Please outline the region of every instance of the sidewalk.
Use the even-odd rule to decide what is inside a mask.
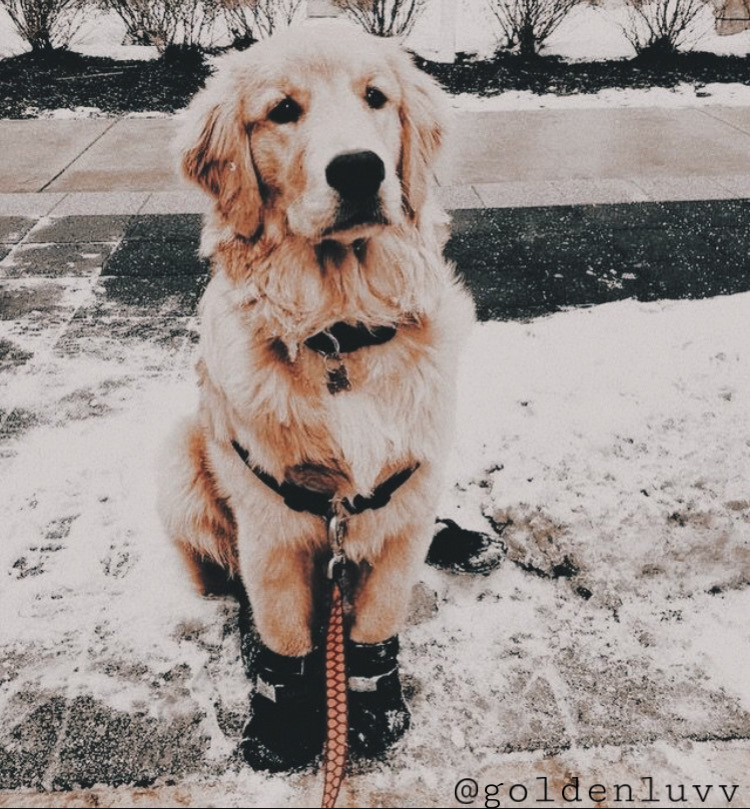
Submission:
[[[453,209],[680,200],[729,199],[750,196],[750,108],[717,106],[697,108],[628,108],[498,112],[456,112],[450,157],[438,175],[443,203]],[[120,118],[112,119],[0,121],[0,141],[5,159],[0,166],[0,215],[57,215],[103,213],[197,213],[206,203],[201,193],[188,187],[175,173],[169,145],[176,125],[173,118]]]

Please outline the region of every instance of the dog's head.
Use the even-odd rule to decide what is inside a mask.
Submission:
[[[326,239],[349,242],[390,226],[418,219],[426,200],[433,165],[443,137],[444,117],[441,91],[394,43],[368,35],[347,23],[315,23],[296,27],[229,57],[191,104],[179,140],[183,172],[214,197],[217,215],[238,234],[251,239],[270,227],[316,242]]]

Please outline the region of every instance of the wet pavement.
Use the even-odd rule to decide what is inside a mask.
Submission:
[[[446,250],[473,293],[481,319],[523,319],[577,306],[588,306],[626,298],[645,300],[709,297],[750,290],[750,200],[732,200],[453,210],[453,236]],[[0,216],[0,369],[22,366],[44,347],[57,355],[85,351],[86,339],[106,336],[114,342],[124,339],[165,342],[182,340],[192,332],[189,324],[208,278],[209,265],[197,256],[201,219],[200,214],[76,215],[54,217]],[[99,340],[97,351],[106,350],[107,341]]]
[[[685,202],[661,202],[453,211],[453,235],[446,251],[472,290],[481,320],[533,317],[573,306],[588,306],[626,298],[641,300],[701,298],[750,290],[750,200],[736,200]]]

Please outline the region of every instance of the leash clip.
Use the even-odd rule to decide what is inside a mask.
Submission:
[[[340,581],[345,572],[346,564],[346,556],[343,546],[343,539],[345,531],[345,518],[342,514],[342,505],[338,503],[332,503],[332,507],[326,519],[328,540],[332,555],[328,564],[327,575],[328,579]]]
[[[336,580],[337,581],[341,580],[345,571],[346,558],[343,554],[339,555],[338,554],[331,557],[328,564],[327,574],[327,578],[332,581]]]

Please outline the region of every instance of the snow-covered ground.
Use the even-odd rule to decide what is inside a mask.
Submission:
[[[369,765],[350,779],[343,805],[452,805],[453,783],[463,776],[531,785],[553,765],[543,751],[567,751],[566,769],[550,776],[614,784],[650,775],[674,783],[734,783],[746,773],[720,740],[750,735],[750,340],[750,293],[701,301],[640,303],[631,300],[519,322],[477,325],[465,353],[460,383],[459,427],[442,511],[468,527],[501,528],[509,559],[488,577],[459,577],[425,568],[402,644],[403,673],[413,713],[413,728],[386,762]],[[6,322],[0,335],[38,352],[0,391],[0,410],[20,412],[30,427],[1,448],[0,643],[3,653],[0,711],[14,757],[39,741],[27,734],[51,700],[66,706],[65,727],[81,722],[80,747],[56,752],[44,771],[47,786],[71,784],[86,766],[94,783],[138,771],[138,754],[182,778],[199,806],[201,785],[218,788],[226,805],[309,805],[320,786],[315,774],[272,777],[250,772],[231,757],[247,706],[248,684],[241,665],[233,601],[200,599],[192,590],[158,523],[154,508],[155,453],[171,423],[195,401],[191,343],[122,340],[102,326],[62,358],[43,347],[44,330],[19,332]]]
[[[597,4],[583,3],[573,8],[546,42],[543,53],[579,61],[632,58],[635,52],[624,32],[629,26],[628,6],[623,0],[603,0]],[[475,53],[482,57],[490,57],[500,42],[500,31],[497,20],[490,9],[490,0],[455,0],[455,33],[453,37],[456,52]],[[713,6],[708,3],[693,25],[685,46],[719,54],[746,55],[750,49],[750,30],[728,36],[721,36],[715,31]],[[417,21],[407,43],[412,48],[427,55],[439,48],[439,33],[442,29],[441,2],[430,2],[425,5],[425,12]]]
[[[553,93],[538,95],[528,92],[509,91],[487,99],[465,94],[454,97],[454,106],[460,109],[498,110],[584,107],[750,105],[750,87],[735,83],[711,83],[699,88],[684,84],[674,89],[605,90],[592,94],[561,96]],[[630,58],[635,53],[623,30],[628,22],[628,10],[623,0],[605,0],[597,5],[585,3],[575,7],[548,40],[543,52],[573,61]],[[159,55],[155,47],[124,45],[125,26],[115,14],[89,10],[70,47],[83,53],[123,59],[153,59]],[[452,39],[456,52],[476,53],[480,57],[489,57],[497,47],[499,34],[497,22],[490,11],[487,0],[455,0],[455,33]],[[686,46],[718,54],[747,55],[750,51],[750,30],[722,37],[715,31],[712,7],[708,4],[694,26],[694,34]],[[409,47],[428,57],[435,57],[445,40],[440,2],[429,2],[406,42]],[[16,33],[6,12],[0,8],[0,58],[24,51],[24,44]],[[219,23],[211,41],[220,43],[226,39]],[[74,113],[75,117],[90,117],[98,111],[86,109]],[[70,113],[59,112],[60,116],[70,117]]]
[[[699,88],[690,84],[682,83],[673,88],[656,87],[641,89],[605,89],[594,93],[559,95],[553,93],[537,94],[530,91],[507,91],[491,97],[482,97],[467,93],[458,94],[451,97],[451,105],[454,109],[469,111],[510,111],[515,110],[631,108],[657,107],[661,109],[691,107],[709,107],[715,105],[738,107],[750,106],[750,86],[739,83],[716,83],[707,83]]]

